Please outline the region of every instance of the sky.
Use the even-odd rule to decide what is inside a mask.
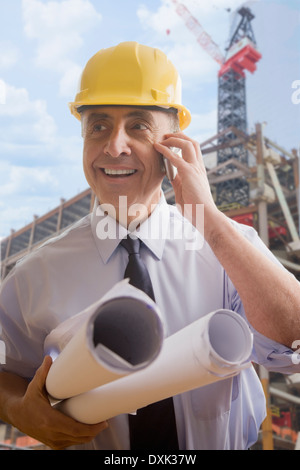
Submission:
[[[34,215],[41,216],[59,205],[61,198],[69,199],[88,187],[82,169],[82,141],[79,122],[69,112],[68,103],[75,97],[81,72],[88,59],[99,50],[126,41],[136,41],[162,50],[169,56],[181,75],[183,87],[183,103],[192,113],[192,122],[185,132],[200,142],[217,134],[217,104],[219,64],[198,44],[195,36],[187,29],[183,20],[176,12],[172,0],[0,0],[0,239],[9,235],[11,229],[18,230],[33,220]],[[181,0],[224,54],[233,28],[238,18],[237,9],[243,5],[248,6],[255,16],[252,25],[261,59],[254,74],[247,72],[246,86],[247,96],[248,132],[254,132],[256,122],[265,122],[265,135],[289,151],[300,146],[300,0],[260,0],[245,2],[238,0]]]

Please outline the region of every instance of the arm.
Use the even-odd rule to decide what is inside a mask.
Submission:
[[[217,209],[212,197],[201,153],[199,144],[181,133],[167,135],[163,142],[155,144],[155,148],[172,162],[178,171],[176,178],[172,182],[177,203],[183,209],[184,204],[191,204],[194,209],[188,216],[191,222],[197,227],[196,213],[195,208],[197,204],[204,204],[204,236],[233,283],[238,292],[243,303],[248,320],[257,331],[269,338],[290,348],[293,341],[300,338],[300,284],[290,273],[271,261],[239,233],[228,218]],[[182,148],[182,159],[168,148],[172,146]]]
[[[235,286],[242,300],[248,321],[261,334],[290,348],[294,340],[300,338],[300,289],[299,282],[288,271],[284,270],[265,256],[244,237],[235,228],[222,213],[219,221],[220,225],[208,236],[207,240]]]
[[[52,408],[47,397],[47,394],[44,386],[47,374],[52,362],[50,357],[46,356],[43,363],[30,383],[26,380],[19,376],[11,373],[5,372],[0,372],[0,418],[4,421],[14,426],[24,433],[35,438],[39,441],[54,449],[62,449],[70,446],[87,442],[93,439],[96,435],[107,427],[107,422],[91,425],[82,424],[66,416],[62,413]]]

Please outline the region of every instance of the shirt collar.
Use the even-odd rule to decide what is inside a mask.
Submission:
[[[96,246],[103,261],[106,264],[113,253],[118,246],[120,241],[128,235],[128,230],[117,222],[114,218],[104,213],[96,198],[91,218],[91,226],[94,239]],[[160,199],[150,216],[132,233],[139,238],[158,259],[162,258],[165,242],[169,229],[169,208],[163,192]]]

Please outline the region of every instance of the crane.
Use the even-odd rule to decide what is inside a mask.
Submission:
[[[198,43],[207,51],[209,55],[221,65],[224,63],[225,59],[219,47],[212,39],[204,29],[198,21],[191,13],[185,5],[181,3],[176,0],[172,0],[175,6],[175,10],[179,16],[181,16],[187,27],[196,37]]]
[[[256,67],[256,63],[260,60],[261,56],[257,49],[254,35],[251,24],[254,17],[249,8],[241,7],[238,11],[241,18],[230,40],[225,57],[219,47],[207,33],[185,5],[177,0],[172,0],[177,14],[181,16],[187,28],[196,36],[196,40],[201,46],[220,66],[218,74],[218,134],[221,134],[218,141],[218,145],[226,147],[217,151],[217,163],[223,163],[233,158],[244,164],[248,165],[248,153],[242,144],[231,147],[225,146],[226,142],[235,138],[232,132],[223,132],[233,126],[245,132],[247,131],[247,112],[246,108],[245,69],[254,74]],[[217,206],[222,207],[234,203],[245,206],[249,205],[249,185],[245,178],[233,178],[217,184]],[[226,166],[226,171],[235,171],[235,166]]]

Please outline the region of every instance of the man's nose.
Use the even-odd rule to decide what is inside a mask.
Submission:
[[[116,158],[122,155],[131,155],[131,149],[129,145],[129,138],[124,128],[119,127],[112,130],[104,147],[104,152],[111,157]]]

